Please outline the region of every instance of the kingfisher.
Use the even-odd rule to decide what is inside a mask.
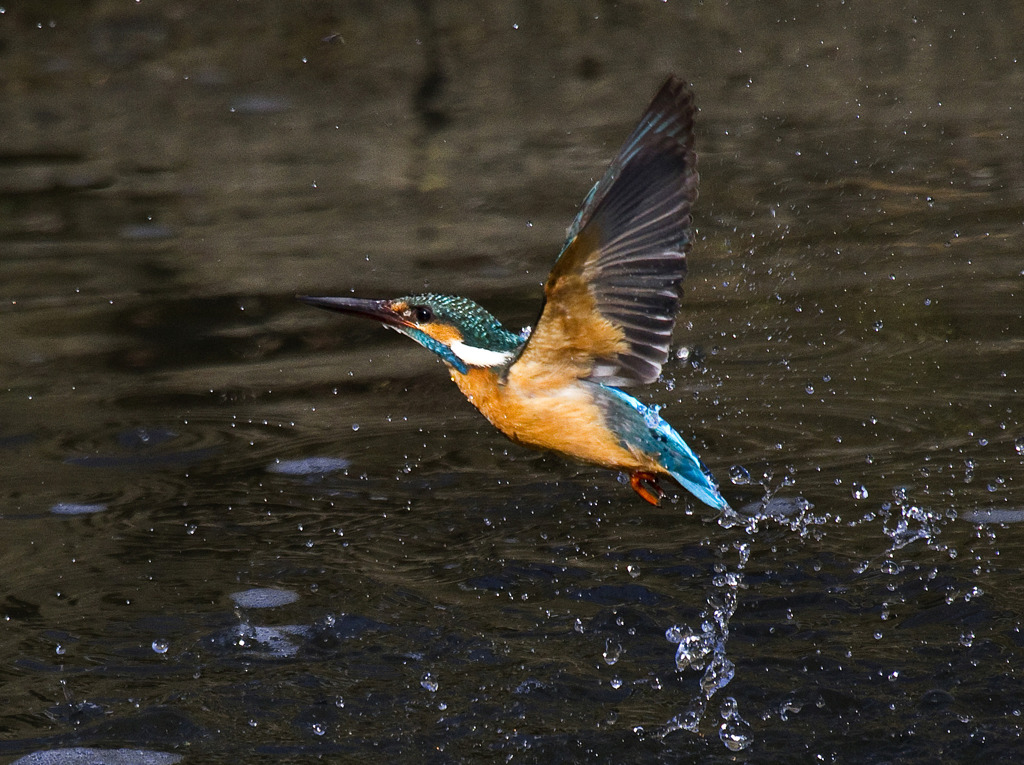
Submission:
[[[659,479],[671,478],[705,504],[726,513],[730,509],[709,469],[658,411],[620,389],[656,381],[667,361],[692,239],[691,210],[699,189],[693,133],[695,113],[693,92],[683,80],[669,76],[604,174],[585,198],[544,287],[544,302],[535,327],[516,333],[508,330],[488,311],[465,297],[429,293],[386,299],[298,295],[298,299],[321,308],[375,320],[417,342],[441,358],[459,389],[490,423],[514,442],[628,474],[631,487],[645,501],[658,506],[665,495]]]

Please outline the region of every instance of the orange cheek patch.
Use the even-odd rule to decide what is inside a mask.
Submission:
[[[456,329],[449,325],[438,323],[420,327],[421,330],[443,344],[448,345],[455,341],[462,339],[461,333]]]

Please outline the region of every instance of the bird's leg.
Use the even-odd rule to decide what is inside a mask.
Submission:
[[[645,471],[634,471],[630,477],[630,486],[639,496],[647,502],[655,506],[660,506],[661,500],[665,495],[658,482],[658,478],[657,474]]]

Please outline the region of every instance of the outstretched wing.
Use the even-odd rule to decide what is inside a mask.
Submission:
[[[556,368],[564,374],[615,386],[649,383],[658,377],[667,358],[686,271],[686,255],[691,243],[691,206],[696,197],[698,180],[693,147],[694,100],[686,83],[671,76],[661,88],[606,173],[589,194],[568,233],[568,238],[545,286],[545,302],[540,318],[515,364],[531,369]]]

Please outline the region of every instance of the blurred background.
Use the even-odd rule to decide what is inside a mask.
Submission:
[[[1024,298],[1024,10],[1014,2],[474,2],[18,0],[0,5],[0,762],[245,762],[368,761],[872,762],[1017,761],[1022,731],[1021,522],[1024,517]],[[381,328],[297,304],[294,293],[394,296],[430,290],[471,296],[516,330],[535,320],[543,282],[578,206],[669,72],[690,80],[697,95],[701,193],[675,355],[659,382],[642,392],[699,452],[750,523],[729,526],[685,495],[652,509],[607,472],[524,450],[505,441],[464,401],[434,356]]]

